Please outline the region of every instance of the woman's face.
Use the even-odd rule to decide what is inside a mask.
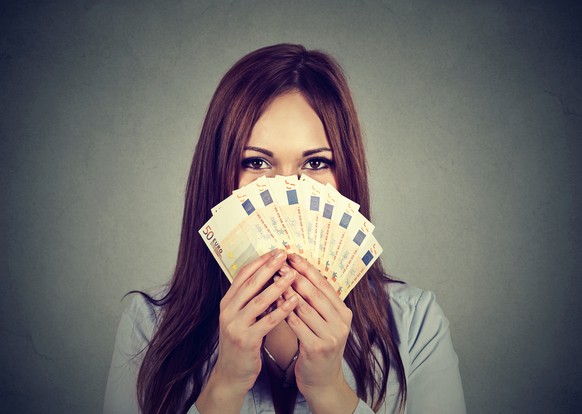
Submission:
[[[239,174],[239,188],[248,184],[263,175],[267,176],[284,175],[306,175],[324,184],[328,183],[337,188],[334,170],[333,154],[329,145],[322,122],[300,92],[293,92],[275,98],[256,123],[251,131],[251,135],[244,149]]]

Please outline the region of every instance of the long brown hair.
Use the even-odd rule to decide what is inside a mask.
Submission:
[[[195,402],[212,367],[211,358],[217,346],[219,303],[230,284],[197,233],[209,218],[212,207],[231,194],[238,184],[238,174],[243,150],[255,123],[274,97],[296,90],[303,94],[322,121],[334,156],[336,179],[340,193],[360,204],[360,212],[370,219],[370,202],[363,140],[355,108],[342,70],[334,59],[320,51],[308,51],[301,45],[279,44],[254,51],[241,59],[222,78],[210,103],[195,151],[188,180],[179,251],[173,278],[165,295],[159,300],[144,294],[149,301],[160,308],[158,325],[144,356],[138,377],[137,390],[140,408],[145,414],[185,411]],[[384,285],[390,282],[378,260],[347,297],[345,303],[353,312],[352,330],[347,342],[345,357],[355,377],[358,397],[372,402],[374,410],[378,410],[385,398],[391,359],[400,387],[400,408],[406,399],[406,383],[403,364],[396,346],[388,295]]]

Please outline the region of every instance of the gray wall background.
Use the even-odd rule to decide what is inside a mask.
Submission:
[[[385,250],[383,260],[392,275],[434,292],[450,321],[470,413],[573,413],[582,411],[582,356],[577,343],[582,339],[581,272],[582,9],[579,2],[523,1],[359,1],[333,2],[88,1],[2,2],[0,16],[1,96],[0,383],[1,413],[99,413],[117,324],[127,302],[120,299],[128,290],[149,288],[169,280],[176,257],[185,184],[190,160],[207,104],[221,76],[235,60],[255,48],[278,42],[296,42],[331,52],[347,70],[367,138],[375,230]]]

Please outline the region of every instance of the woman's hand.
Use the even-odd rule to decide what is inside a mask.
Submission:
[[[300,341],[300,351],[295,368],[297,386],[308,402],[312,411],[316,413],[352,413],[360,400],[344,379],[342,367],[343,355],[351,327],[352,312],[343,302],[326,279],[305,259],[297,255],[290,255],[289,260],[292,268],[298,273],[292,286],[284,293],[284,298],[288,300],[298,293],[300,297],[299,302],[294,311],[288,315],[287,322]]]
[[[246,394],[253,386],[261,370],[261,348],[263,337],[290,314],[298,303],[298,295],[289,295],[280,307],[258,319],[283,293],[292,283],[296,275],[285,263],[287,254],[281,250],[275,250],[256,259],[241,269],[220,304],[218,358],[207,383],[196,402],[197,409],[204,413],[215,412],[226,413],[231,411],[238,413]],[[281,268],[284,275],[265,289],[267,283]]]

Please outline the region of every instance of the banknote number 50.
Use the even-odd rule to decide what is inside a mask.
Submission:
[[[203,233],[207,239],[208,240],[212,240],[213,236],[214,238],[214,233],[211,229],[210,226],[207,225],[203,231]]]

